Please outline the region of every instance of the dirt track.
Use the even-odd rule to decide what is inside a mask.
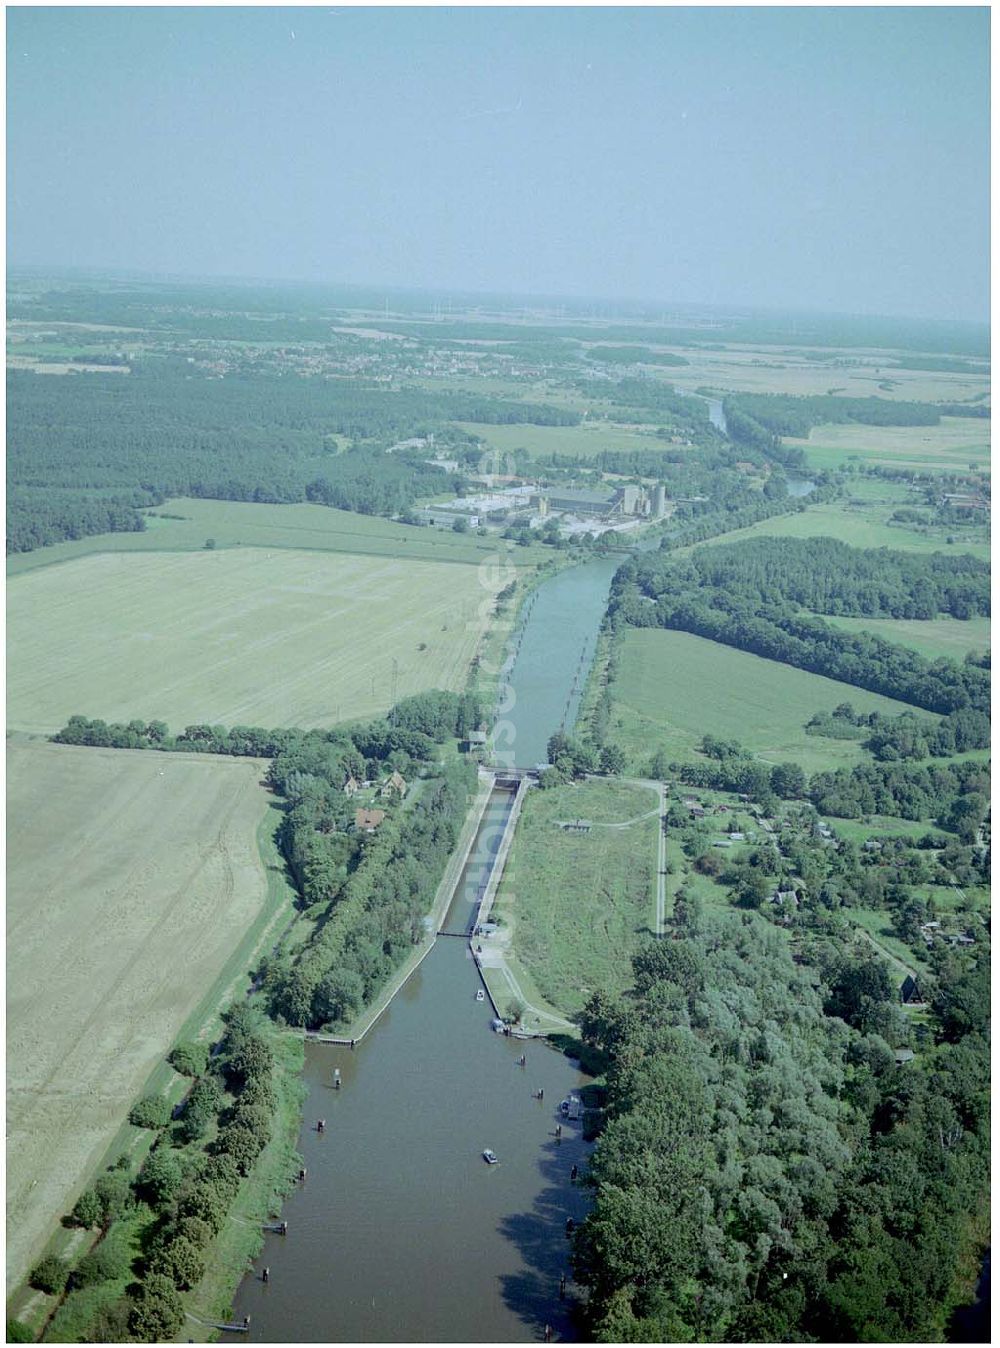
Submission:
[[[8,745],[7,1027],[8,1079],[7,1271],[9,1288],[27,1271],[61,1213],[67,1210],[116,1132],[146,1077],[174,1040],[181,1025],[208,991],[263,904],[266,883],[255,837],[267,804],[259,762],[59,746],[36,742]]]

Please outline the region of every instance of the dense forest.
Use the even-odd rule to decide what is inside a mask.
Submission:
[[[918,619],[932,619],[944,614],[961,619],[990,614],[990,565],[964,553],[919,553],[853,547],[831,538],[814,538],[756,538],[697,550],[686,563],[674,563],[669,572],[671,588],[680,581],[686,588],[693,584],[729,591],[756,608],[785,600],[819,614]],[[658,598],[656,582],[652,579],[644,585],[644,592]]]
[[[811,958],[821,975],[796,965],[783,936],[755,913],[698,914],[689,909],[675,926],[674,939],[645,948],[634,960],[635,991],[618,1000],[596,993],[581,1018],[583,1037],[607,1064],[607,1115],[590,1168],[594,1207],[574,1240],[575,1277],[589,1290],[588,1332],[603,1342],[828,1341],[910,1341],[942,1338],[943,1321],[989,1180],[989,1106],[988,987],[981,962],[943,978],[935,1002],[935,1044],[901,1069],[895,1059],[896,993],[882,962],[862,950],[819,943]]]
[[[396,439],[427,434],[455,419],[489,423],[576,424],[578,412],[466,394],[389,389],[371,381],[322,380],[280,375],[213,378],[181,361],[153,358],[139,363],[130,377],[82,373],[55,378],[24,371],[8,371],[8,553],[113,528],[141,529],[137,506],[159,503],[173,495],[270,502],[312,501],[364,513],[392,513],[453,486],[451,478],[413,451],[385,452]],[[337,436],[349,438],[353,448],[340,454]]]
[[[800,608],[805,597],[830,611],[870,616],[900,608],[915,616],[934,616],[946,605],[955,616],[969,617],[989,604],[981,564],[970,559],[927,559],[877,550],[857,550],[832,540],[763,539],[697,550],[687,559],[674,559],[665,551],[627,560],[615,575],[609,612],[611,625],[658,626],[686,631],[943,714],[965,709],[988,712],[990,697],[989,671],[969,658],[961,665],[946,659],[927,660],[912,650],[864,632],[854,634],[842,631]],[[914,596],[908,597],[899,587],[912,583]],[[884,587],[878,578],[884,565],[887,579]],[[824,577],[824,557],[830,570]]]

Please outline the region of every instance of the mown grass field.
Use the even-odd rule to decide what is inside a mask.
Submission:
[[[885,640],[907,646],[930,659],[944,657],[961,662],[968,652],[984,653],[990,649],[991,619],[983,617],[966,620],[943,617],[932,620],[882,619],[825,616],[824,620],[844,630],[852,632],[867,631]]]
[[[379,557],[256,549],[191,553],[103,554],[17,577],[8,586],[8,725],[37,734],[56,730],[75,712],[108,720],[161,719],[177,731],[189,723],[321,726],[386,710],[394,700],[428,688],[461,689],[499,588],[498,570]]]
[[[401,524],[382,518],[336,510],[318,505],[279,505],[178,498],[144,513],[148,528],[142,533],[104,534],[42,548],[7,558],[7,577],[100,553],[201,551],[210,538],[218,549],[258,547],[396,557],[407,560],[489,563],[502,547],[514,566],[528,567],[552,554],[543,548],[511,548],[496,538]]]
[[[269,807],[260,762],[11,742],[8,746],[7,998],[8,1144],[8,1287],[15,1286],[114,1138],[129,1107],[191,1013],[224,975],[267,903],[268,888],[256,833]]]
[[[802,446],[809,464],[817,468],[836,468],[854,460],[869,464],[932,470],[965,472],[971,465],[988,469],[990,452],[990,419],[943,417],[937,426],[882,427],[854,424],[815,426],[807,439],[786,438],[785,444]]]
[[[853,506],[846,503],[835,502],[808,507],[804,512],[778,516],[709,540],[711,544],[735,542],[750,537],[831,537],[861,548],[886,548],[927,553],[934,552],[963,552],[984,560],[990,556],[989,536],[986,526],[947,530],[938,526],[913,526],[891,523],[888,518],[894,507],[877,503]],[[682,555],[698,544],[676,550],[678,555]],[[955,544],[947,544],[947,536],[955,537]]]
[[[637,771],[645,770],[653,752],[661,746],[678,761],[698,757],[697,747],[704,734],[735,740],[767,762],[796,761],[809,773],[857,763],[862,754],[859,743],[806,735],[803,727],[813,714],[849,700],[857,711],[897,714],[908,709],[906,704],[686,633],[656,629],[630,629],[622,639],[618,677],[611,686],[614,701],[609,738],[623,746]]]
[[[457,423],[464,429],[480,437],[492,448],[502,453],[512,453],[518,449],[526,449],[534,457],[543,458],[553,453],[579,457],[594,457],[604,451],[648,451],[671,448],[669,441],[630,429],[619,429],[605,422],[595,421],[573,426],[498,425],[482,423]]]
[[[619,991],[630,984],[630,957],[655,921],[655,875],[658,821],[658,794],[650,788],[618,782],[596,781],[530,793],[524,804],[499,894],[498,913],[512,930],[514,949],[545,1001],[566,1015],[579,1010],[594,990]],[[589,820],[594,826],[586,835],[563,832],[556,821]]]

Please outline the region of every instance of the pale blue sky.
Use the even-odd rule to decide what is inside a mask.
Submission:
[[[551,8],[315,8],[8,8],[8,243],[10,264],[133,268],[153,272],[263,277],[982,319],[988,315],[988,11],[983,8]]]

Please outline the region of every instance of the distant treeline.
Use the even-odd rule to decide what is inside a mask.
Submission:
[[[722,548],[700,549],[686,559],[674,559],[666,552],[627,559],[615,577],[609,609],[611,623],[644,627],[657,626],[686,631],[937,712],[948,713],[965,708],[988,712],[990,700],[989,673],[972,661],[927,660],[911,650],[864,632],[853,634],[833,628],[818,617],[800,611],[802,601],[790,596],[809,593],[830,605],[835,597],[841,611],[872,615],[868,605],[881,603],[877,579],[880,551],[856,550],[831,540],[752,539]],[[925,580],[928,603],[966,604],[970,614],[980,601],[978,563],[971,563],[968,574],[937,572],[923,559],[912,558],[912,572],[908,553],[899,570],[915,586]],[[821,584],[819,574],[824,554],[832,563],[843,557],[843,575],[831,569],[829,586]],[[934,600],[935,579],[947,578]],[[860,553],[856,564],[843,554]]]
[[[152,358],[139,364],[131,376],[111,379],[97,373],[48,378],[27,370],[8,372],[8,552],[26,551],[43,544],[115,528],[140,529],[137,505],[159,503],[173,495],[270,502],[312,501],[369,514],[393,513],[452,486],[451,478],[412,452],[384,453],[394,440],[426,433],[454,419],[497,424],[577,424],[580,415],[566,410],[471,395],[392,390],[366,382],[269,375],[213,379],[182,362]],[[340,454],[336,436],[348,437],[355,447]],[[103,508],[94,498],[106,496]]]
[[[677,354],[653,351],[647,347],[639,346],[595,346],[583,352],[587,359],[612,364],[642,364],[677,367],[690,365],[689,360]]]
[[[791,313],[727,315],[695,310],[666,319],[655,306],[616,305],[615,316],[594,322],[592,312],[612,313],[611,305],[594,301],[560,302],[566,320],[525,323],[520,317],[525,300],[448,292],[448,305],[455,310],[488,304],[495,313],[510,309],[510,316],[487,321],[476,317],[424,318],[447,297],[439,293],[341,285],[295,284],[241,285],[145,282],[111,278],[54,279],[50,288],[29,294],[14,276],[10,287],[21,291],[10,303],[8,317],[31,321],[97,323],[186,333],[194,320],[227,311],[234,316],[351,321],[350,310],[381,311],[387,303],[395,313],[413,313],[413,320],[372,320],[372,326],[420,338],[528,341],[574,338],[579,340],[718,348],[728,342],[827,348],[871,348],[987,358],[989,351],[989,326],[981,322]],[[552,303],[536,300],[535,309]]]
[[[723,404],[729,437],[736,441],[766,452],[773,450],[781,437],[807,438],[814,425],[852,423],[879,426],[927,426],[939,424],[942,415],[990,418],[990,408],[981,405],[916,403],[876,398],[858,398],[833,395],[804,396],[743,393],[726,398]]]

